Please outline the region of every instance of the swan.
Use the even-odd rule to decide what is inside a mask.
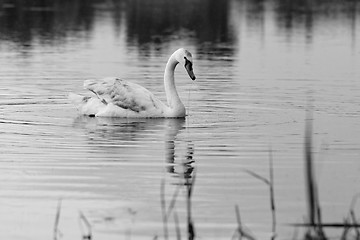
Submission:
[[[189,76],[192,80],[196,79],[193,69],[193,63],[192,54],[184,48],[180,48],[171,55],[166,65],[164,75],[164,84],[167,101],[167,105],[159,100],[155,95],[145,88],[137,84],[114,77],[110,77],[98,80],[89,79],[84,81],[84,88],[89,90],[95,95],[92,97],[79,95],[72,93],[69,94],[69,99],[74,103],[81,114],[93,117],[110,117],[133,118],[184,118],[186,115],[186,110],[178,95],[175,84],[174,73],[176,67],[179,63],[184,66]]]

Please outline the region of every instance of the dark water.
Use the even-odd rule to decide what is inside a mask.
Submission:
[[[267,185],[245,172],[249,170],[268,177],[269,148],[273,150],[278,239],[289,239],[296,232],[288,223],[303,222],[306,211],[303,165],[305,114],[308,99],[312,99],[314,114],[314,155],[324,222],[341,222],[348,212],[351,199],[359,192],[360,118],[360,5],[359,1],[292,1],[200,0],[106,1],[94,0],[16,1],[0,0],[0,7],[0,199],[0,224],[5,231],[0,231],[1,239],[52,239],[58,200],[63,199],[59,227],[63,239],[80,239],[86,229],[79,227],[79,210],[91,222],[94,239],[147,239],[162,235],[163,228],[160,203],[160,189],[162,178],[166,183],[166,196],[169,201],[184,169],[182,163],[191,157],[195,162],[185,168],[191,178],[196,166],[196,180],[193,198],[193,217],[198,239],[230,239],[236,227],[235,204],[239,206],[242,220],[259,239],[268,239],[271,234],[271,215]],[[179,47],[186,47],[194,56],[194,70],[198,80],[192,82],[181,67],[176,72],[177,90],[189,112],[186,120],[165,119],[131,120],[80,117],[67,99],[68,92],[86,93],[82,88],[83,79],[116,76],[144,85],[161,99],[165,100],[162,78],[168,56]],[[186,227],[185,190],[179,193],[176,209],[182,229]],[[168,226],[174,234],[172,218]],[[330,231],[335,238],[340,231]]]

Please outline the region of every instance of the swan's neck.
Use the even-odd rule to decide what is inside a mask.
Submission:
[[[174,77],[174,72],[178,62],[173,54],[169,59],[166,65],[164,77],[164,83],[168,106],[169,106],[171,110],[178,112],[179,115],[181,111],[185,116],[185,108],[183,104],[180,99],[175,86]]]

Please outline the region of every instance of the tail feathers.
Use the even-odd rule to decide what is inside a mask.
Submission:
[[[76,105],[80,105],[84,103],[88,100],[89,97],[87,97],[80,95],[72,93],[69,93],[68,98],[72,103]]]
[[[84,89],[88,89],[92,87],[94,85],[99,84],[95,81],[97,80],[89,79],[87,80],[85,80],[83,84]]]
[[[76,107],[81,115],[94,116],[99,112],[105,107],[106,107],[106,104],[99,99],[94,97],[95,98],[92,98],[88,96],[83,96],[78,94],[70,93],[69,92],[68,98]]]

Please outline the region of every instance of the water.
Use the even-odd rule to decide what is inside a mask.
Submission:
[[[168,2],[164,1],[54,1],[48,4],[41,1],[18,1],[2,0],[0,4],[0,122],[1,139],[0,210],[1,239],[52,239],[58,200],[61,204],[59,228],[62,234],[61,239],[80,239],[88,230],[80,225],[79,210],[91,222],[94,239],[147,239],[162,235],[163,228],[160,201],[160,183],[165,180],[166,198],[169,202],[183,172],[182,164],[190,156],[195,162],[185,168],[190,171],[196,166],[196,179],[193,196],[193,218],[198,239],[230,239],[236,227],[235,204],[239,206],[242,220],[260,240],[271,236],[271,218],[268,187],[245,171],[252,171],[267,178],[269,173],[269,148],[273,153],[278,237],[288,240],[296,231],[287,224],[303,222],[306,211],[303,165],[305,113],[309,101],[313,105],[314,153],[324,222],[341,222],[348,213],[350,202],[359,191],[360,117],[360,36],[359,5],[357,1],[340,2],[336,1],[255,1],[237,0],[219,1],[205,0]],[[176,70],[177,89],[188,111],[187,120],[165,119],[130,120],[122,119],[98,119],[79,116],[67,99],[68,92],[86,93],[82,88],[83,79],[116,76],[141,84],[165,101],[162,79],[165,63],[172,52],[183,45],[193,53],[196,81],[192,82],[181,67]],[[176,206],[181,227],[185,228],[186,218],[185,191],[181,189]],[[172,235],[174,226],[172,216],[169,225]],[[331,231],[332,236],[339,236],[340,231]]]

